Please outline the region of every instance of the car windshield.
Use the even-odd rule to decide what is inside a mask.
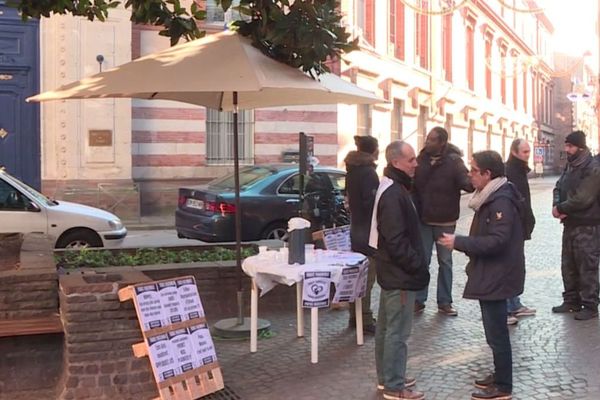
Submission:
[[[243,190],[264,179],[269,176],[276,174],[278,170],[262,166],[258,166],[240,170],[240,189]],[[231,190],[235,190],[235,184],[234,175],[230,174],[212,181],[208,184],[212,188]]]
[[[16,182],[18,185],[18,189],[19,189],[27,193],[31,197],[35,199],[35,200],[48,206],[53,206],[57,205],[57,203],[21,181],[5,172],[2,173],[9,178],[8,182],[14,185]]]

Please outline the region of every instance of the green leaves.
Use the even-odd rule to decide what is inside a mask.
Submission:
[[[117,251],[113,252],[105,250],[85,249],[77,251],[66,251],[54,257],[57,265],[66,268],[76,268],[89,267],[94,268],[114,266],[132,266],[162,264],[182,263],[216,261],[226,261],[235,260],[235,250],[221,247],[215,247],[207,250],[171,250],[160,248],[147,248],[137,249],[134,253]],[[244,247],[242,250],[242,259],[257,253],[255,247]]]
[[[230,8],[235,10],[234,16],[241,18],[232,24],[242,35],[250,37],[254,45],[267,55],[279,61],[307,72],[314,76],[318,75],[329,70],[327,63],[338,58],[344,53],[357,49],[357,40],[351,41],[349,33],[344,29],[339,3],[335,0],[240,0],[238,5],[232,7],[233,0],[213,0],[226,11]],[[125,0],[124,7],[131,10],[131,21],[138,24],[149,24],[163,27],[159,34],[170,38],[171,45],[177,44],[181,39],[190,40],[202,37],[206,34],[198,28],[198,23],[206,17],[206,13],[194,0],[190,7],[182,6],[182,0]],[[7,5],[18,8],[22,15],[22,19],[48,17],[54,14],[67,14],[85,17],[91,21],[97,20],[104,21],[108,15],[109,10],[120,5],[122,1],[102,0],[7,0]]]

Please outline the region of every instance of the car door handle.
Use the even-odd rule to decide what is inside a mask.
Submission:
[[[288,199],[287,198],[286,203],[299,203],[299,199]]]

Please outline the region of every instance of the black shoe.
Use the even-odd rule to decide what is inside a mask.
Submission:
[[[562,304],[558,306],[552,307],[552,312],[555,313],[564,313],[577,312],[581,310],[581,306],[580,305],[563,302]]]
[[[575,313],[574,319],[577,320],[587,320],[595,318],[599,317],[598,316],[598,310],[587,307],[584,306],[581,310]]]
[[[492,385],[487,388],[473,393],[472,392],[471,400],[511,400],[512,398],[511,393],[504,392],[499,390],[496,386]]]
[[[414,307],[414,313],[417,314],[421,313],[423,312],[425,308],[425,304],[420,304],[422,303],[415,302]]]
[[[494,384],[495,380],[495,378],[494,374],[489,374],[484,378],[480,379],[476,379],[474,382],[474,386],[480,389],[485,389]]]

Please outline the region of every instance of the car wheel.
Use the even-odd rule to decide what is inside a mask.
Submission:
[[[81,249],[89,247],[102,247],[103,244],[98,234],[93,231],[83,229],[79,229],[68,232],[60,237],[56,245],[57,248],[74,249],[74,250]]]
[[[280,240],[285,241],[288,237],[288,233],[285,225],[282,221],[277,223],[274,223],[268,226],[265,230],[263,235],[263,239],[272,240]]]

